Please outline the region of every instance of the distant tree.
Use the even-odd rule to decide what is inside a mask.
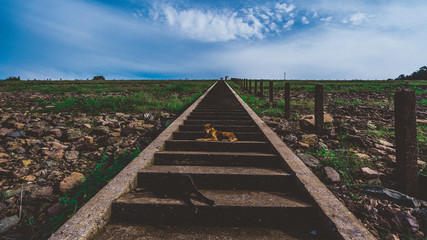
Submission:
[[[410,75],[406,75],[406,76],[403,74],[399,75],[399,77],[395,79],[398,80],[427,80],[427,66],[424,66],[419,69],[419,70],[414,72]]]
[[[100,75],[101,76],[95,76],[94,75],[93,80],[105,80],[105,77]]]
[[[9,81],[20,81],[20,76],[16,77],[12,76],[6,79],[4,80]]]

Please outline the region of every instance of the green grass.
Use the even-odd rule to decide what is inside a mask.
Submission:
[[[84,182],[70,190],[59,199],[60,204],[66,209],[58,216],[49,219],[46,227],[38,226],[34,220],[28,221],[25,224],[32,226],[34,231],[31,239],[46,239],[66,222],[70,218],[105,185],[112,179],[129,163],[136,157],[138,156],[140,151],[136,150],[135,152],[129,153],[125,152],[122,156],[113,160],[113,162],[109,162],[106,156],[99,160],[93,170],[86,174],[87,176]]]
[[[312,154],[316,157],[322,162],[323,166],[328,166],[334,168],[340,175],[342,181],[347,184],[352,183],[356,179],[358,179],[360,175],[360,168],[369,166],[369,162],[365,160],[361,159],[354,155],[354,153],[347,151],[335,151],[324,148],[322,149],[313,151]],[[319,174],[324,175],[324,173],[322,172]]]
[[[165,110],[174,113],[180,113],[199,97],[206,89],[212,85],[213,81],[157,81],[158,84],[148,84],[141,86],[135,87],[135,83],[120,88],[116,86],[104,85],[103,86],[89,85],[92,88],[85,88],[75,89],[76,93],[88,92],[89,96],[62,96],[62,93],[70,91],[70,87],[74,88],[86,85],[66,86],[62,86],[58,89],[53,91],[50,86],[41,86],[44,89],[32,89],[35,91],[46,91],[55,96],[53,100],[34,99],[42,106],[53,106],[53,108],[45,108],[41,111],[68,112],[82,112],[98,114],[102,112],[126,112],[131,113],[149,110]],[[100,95],[99,93],[107,91],[109,93],[118,93],[120,94]]]

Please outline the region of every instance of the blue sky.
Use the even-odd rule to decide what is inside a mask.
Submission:
[[[23,79],[84,79],[99,75],[112,79],[218,78],[227,75],[232,77],[282,79],[285,71],[288,79],[379,79],[394,78],[403,73],[409,74],[427,64],[427,0],[406,1],[388,0],[331,0],[241,1],[145,0],[2,0],[0,11],[0,79],[18,75]]]

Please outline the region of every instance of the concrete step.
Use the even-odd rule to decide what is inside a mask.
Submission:
[[[262,191],[208,190],[200,190],[200,192],[208,198],[215,201],[215,205],[211,207],[203,203],[193,200],[192,201],[197,208],[197,210],[184,204],[181,200],[169,198],[158,198],[150,192],[136,191],[125,195],[113,203],[112,210],[112,218],[114,223],[123,222],[132,223],[136,223],[194,225],[235,226],[270,226],[293,225],[297,226],[302,223],[310,221],[316,213],[315,208],[309,203],[291,193]]]
[[[181,131],[179,132],[174,132],[173,135],[173,139],[176,140],[195,140],[200,138],[204,138],[206,137],[206,133],[201,131]],[[235,134],[239,141],[262,141],[265,139],[264,135],[258,132],[232,132]],[[221,129],[216,129],[221,131],[223,130]]]
[[[190,120],[207,120],[205,121],[214,120],[251,120],[251,118],[249,115],[241,116],[236,116],[218,115],[194,115],[190,114],[187,119]]]
[[[230,125],[226,125],[214,124],[213,127],[222,131],[241,132],[261,132],[258,128],[258,127],[253,125],[251,126]],[[199,124],[195,125],[183,125],[179,126],[179,131],[197,131],[204,132],[204,129],[202,124]]]
[[[196,166],[229,166],[262,167],[278,167],[279,165],[278,156],[274,154],[250,152],[205,152],[183,151],[163,151],[155,154],[154,159],[154,165],[189,165]]]
[[[245,111],[234,111],[230,112],[218,111],[199,111],[195,110],[189,115],[194,116],[213,116],[248,116],[248,113]]]
[[[287,173],[282,170],[252,167],[229,167],[207,166],[175,166],[153,165],[138,172],[138,187],[150,186],[152,184],[168,174],[168,172],[175,173],[181,173],[188,174],[192,177],[195,184],[199,189],[236,189],[255,190],[278,191],[290,191],[294,189],[294,180],[292,175]]]
[[[199,239],[206,239],[210,240],[217,239],[239,240],[254,239],[262,240],[273,239],[300,240],[319,240],[318,236],[312,235],[310,232],[314,230],[313,226],[306,224],[301,224],[297,227],[287,226],[289,227],[280,226],[280,228],[262,227],[223,226],[219,227],[214,226],[186,225],[183,224],[179,225],[147,224],[112,223],[109,223],[93,240],[126,240],[130,239],[147,240],[184,239],[194,240]]]
[[[251,120],[184,120],[184,125],[203,125],[207,123],[209,123],[215,126],[216,125],[234,125],[249,126],[254,125],[254,122]]]
[[[183,140],[166,140],[165,143],[165,151],[201,151],[224,152],[263,152],[268,153],[272,151],[271,145],[267,142],[261,141],[238,141],[234,142],[224,141],[209,141]]]
[[[229,108],[225,107],[202,107],[200,106],[193,110],[193,112],[246,112],[246,110],[242,107]]]

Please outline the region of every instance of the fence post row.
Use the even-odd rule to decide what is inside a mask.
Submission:
[[[405,91],[399,91],[394,94],[394,104],[395,126],[396,159],[397,167],[396,171],[399,190],[411,196],[417,197],[419,194],[418,166],[417,161],[417,136],[415,107],[416,103],[415,92],[413,91],[403,90]]]
[[[273,103],[274,98],[273,97],[273,81],[269,81],[269,90],[270,94],[269,95],[269,99],[270,103]]]
[[[286,119],[289,119],[290,117],[290,83],[285,83],[285,110],[284,114]]]
[[[323,89],[323,85],[315,85],[315,117],[314,115],[315,121],[315,128],[317,133],[319,134],[323,133],[324,123],[324,107],[323,103],[324,99]]]
[[[251,95],[252,91],[252,80],[249,80],[249,92]]]

